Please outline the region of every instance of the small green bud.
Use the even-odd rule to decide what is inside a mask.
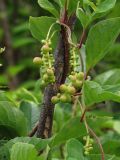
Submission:
[[[46,43],[41,49],[42,52],[45,53],[52,51],[51,50],[51,49]]]
[[[91,137],[90,140],[89,140],[92,145],[94,142],[94,141]]]
[[[93,150],[93,147],[89,147],[88,150],[89,151]]]
[[[43,89],[46,85],[46,82],[43,80],[42,79],[41,86]]]
[[[44,74],[43,76],[43,80],[46,81],[48,81],[49,78],[47,74]]]
[[[57,96],[53,96],[51,100],[52,103],[55,104],[59,102],[59,98]]]
[[[57,97],[60,98],[61,94],[59,93],[58,92]]]
[[[37,65],[41,65],[42,63],[42,59],[40,57],[36,57],[33,59],[33,63]]]
[[[45,44],[46,42],[46,40],[41,40],[41,43]]]
[[[76,82],[77,78],[76,79],[76,75],[70,75],[69,77],[70,79],[73,83]]]
[[[85,155],[89,155],[89,152],[87,151],[84,152]]]
[[[84,78],[84,73],[83,72],[79,72],[77,75],[77,77],[79,80],[83,80]]]
[[[76,89],[80,89],[82,86],[82,81],[76,80],[73,84],[73,85]]]
[[[0,48],[0,54],[4,52],[5,50],[5,46],[4,48]]]
[[[48,70],[47,68],[47,73],[49,76],[53,76],[54,74],[54,73],[53,69],[49,68]]]
[[[64,84],[63,83],[60,87],[60,91],[63,93],[67,91],[67,86]]]
[[[60,101],[64,103],[68,102],[68,99],[66,95],[64,93],[62,96],[61,94]]]
[[[74,87],[70,86],[68,86],[67,89],[67,93],[71,94],[72,95],[76,93],[76,89]]]

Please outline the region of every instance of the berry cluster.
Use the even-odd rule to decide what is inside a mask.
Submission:
[[[47,85],[55,82],[54,70],[53,65],[54,65],[54,61],[53,54],[51,54],[52,49],[51,46],[51,41],[49,40],[42,40],[43,45],[41,49],[41,53],[42,57],[35,57],[33,60],[34,63],[41,66],[42,70],[41,68],[41,77],[42,81],[41,83],[42,87],[48,86]]]
[[[83,83],[84,77],[84,73],[82,72],[73,72],[69,75],[69,79],[72,86],[74,86],[77,91],[81,89]]]
[[[59,102],[67,103],[71,103],[72,99],[72,95],[75,94],[76,90],[73,86],[69,86],[69,85],[64,84],[60,86],[60,94],[59,92],[56,96],[52,97],[51,101],[52,101],[53,104],[55,104]]]
[[[72,101],[72,96],[74,96],[74,95],[82,86],[82,85],[84,78],[84,73],[82,72],[77,73],[76,71],[76,73],[74,72],[73,71],[69,77],[69,85],[65,84],[62,84],[60,87],[60,93],[59,93],[51,99],[52,103],[55,104],[60,102],[67,103],[71,103]]]
[[[90,151],[93,150],[93,146],[94,140],[92,138],[91,139],[89,135],[84,137],[83,138],[84,141],[85,139],[86,143],[84,147],[84,153],[85,155],[89,155]]]

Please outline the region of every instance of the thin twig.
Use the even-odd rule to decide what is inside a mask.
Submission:
[[[96,140],[96,141],[100,148],[101,154],[101,160],[105,160],[105,157],[103,148],[101,143],[99,139],[93,130],[88,126],[89,131],[91,134],[92,135],[93,135]]]
[[[81,38],[79,43],[78,48],[81,49],[85,36],[86,32],[85,28],[82,33]]]
[[[35,134],[37,130],[38,126],[38,121],[35,126],[32,130],[28,135],[29,137],[33,137]]]
[[[73,112],[72,111],[73,114],[72,115],[73,117],[76,116],[76,107],[78,103],[79,97],[78,95],[75,100],[72,108]]]
[[[83,122],[84,120],[85,115],[87,111],[85,108],[81,117],[80,122]]]

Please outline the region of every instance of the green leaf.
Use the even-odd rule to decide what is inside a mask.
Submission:
[[[120,18],[114,18],[106,20],[100,22],[93,26],[89,32],[88,37],[86,43],[86,52],[87,70],[88,70],[96,65],[107,53],[111,47],[118,36],[120,32]]]
[[[24,114],[28,121],[28,125],[29,131],[32,130],[32,129],[35,125],[39,119],[40,110],[37,104],[36,104],[32,102],[22,101],[20,105],[20,109]]]
[[[48,139],[44,139],[33,137],[19,137],[12,139],[5,145],[9,147],[7,148],[11,148],[13,145],[14,144],[18,142],[20,142],[34,145],[36,149],[37,151],[38,149],[38,151],[43,149],[47,147],[47,143],[48,144],[50,140]]]
[[[66,123],[62,128],[55,136],[56,137],[53,137],[50,144],[52,147],[63,143],[68,140],[72,138],[76,138],[82,136],[84,136],[86,132],[84,124],[80,123],[80,118],[73,118],[75,119],[71,119],[67,122]]]
[[[96,77],[95,76],[95,81],[103,86],[104,85],[113,85],[120,84],[120,69],[112,69],[114,70],[110,70],[101,74]]]
[[[2,137],[6,137],[6,138],[10,137],[12,138],[18,136],[25,136],[27,133],[27,122],[25,117],[23,113],[18,109],[17,109],[13,103],[6,101],[0,101],[0,138]]]
[[[34,145],[34,146],[38,152],[39,151],[45,149],[49,143],[50,140],[48,139],[42,139],[34,137],[18,137],[13,139],[12,139],[6,143],[3,147],[0,148],[0,158],[3,157],[7,157],[7,158],[7,160],[10,159],[10,151],[13,145],[19,142],[26,143],[26,144],[30,144]],[[2,160],[6,160],[6,159],[2,159]]]
[[[106,12],[112,9],[112,7],[113,9],[116,3],[116,0],[105,0],[98,5],[96,10],[95,13],[101,13]]]
[[[116,0],[105,0],[99,3],[101,4],[98,4],[98,7],[97,5],[94,13],[93,11],[92,17],[92,21],[98,18],[100,18],[104,16],[113,8],[114,8],[115,4],[116,4]]]
[[[30,29],[33,36],[35,38],[39,41],[41,42],[41,40],[46,39],[46,37],[48,33],[48,31],[50,27],[53,23],[56,23],[56,19],[51,17],[41,16],[43,17],[36,17],[38,18],[32,17],[31,16],[29,21],[30,25]],[[52,47],[55,48],[57,43],[57,38],[58,38],[57,34],[55,34],[52,40]],[[53,33],[53,31],[59,30],[59,28],[57,24],[56,26],[54,25],[52,30],[51,33]]]
[[[14,144],[11,150],[11,153],[10,160],[37,160],[37,151],[34,146],[34,145],[23,143],[19,142],[15,144]]]
[[[53,3],[51,3],[47,0],[38,0],[38,3],[41,7],[42,8],[48,11],[54,15],[55,17],[59,17],[59,13],[58,12],[55,8],[56,7],[51,4]]]
[[[69,159],[73,160],[71,159],[78,160],[85,160],[83,154],[83,146],[78,140],[74,139],[70,139],[67,143],[66,145],[67,155],[66,160],[71,160]]]
[[[116,90],[108,90],[101,87],[103,86],[101,86],[97,83],[93,81],[86,81],[84,84],[83,92],[84,96],[85,103],[88,107],[89,106],[93,104],[108,100],[111,100],[116,102],[120,102],[120,99],[119,88],[116,88]]]
[[[83,27],[83,28],[87,28],[86,27],[88,24],[90,20],[90,17],[87,15],[86,14],[83,10],[82,8],[77,7],[76,14],[76,15],[80,21]]]
[[[24,88],[21,88],[16,91],[16,96],[17,96],[19,100],[25,100],[32,101],[36,103],[38,103],[38,102],[37,98],[33,95],[33,93],[28,90]]]
[[[112,139],[108,139],[110,140],[108,140],[102,144],[103,148],[104,148],[104,152],[107,154],[115,154],[116,156],[120,156],[119,149],[120,151],[120,140],[115,140],[113,139],[115,137],[112,137]],[[108,146],[109,146],[109,147],[108,148]],[[98,152],[99,152],[99,151],[98,150]]]
[[[90,154],[88,158],[87,156],[88,160],[100,160],[101,159],[101,155],[99,154],[91,154],[91,156]],[[105,160],[119,160],[119,157],[117,157],[114,155],[105,155]]]

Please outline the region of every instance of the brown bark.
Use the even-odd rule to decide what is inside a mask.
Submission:
[[[39,121],[37,133],[37,137],[44,138],[48,138],[51,136],[52,128],[53,118],[54,110],[54,106],[51,102],[51,98],[58,93],[59,86],[63,83],[65,83],[66,78],[69,70],[69,51],[70,47],[68,41],[68,35],[66,28],[63,26],[61,26],[60,38],[59,39],[57,47],[55,51],[55,72],[56,82],[54,85],[50,85],[45,89],[44,94],[44,99],[40,115],[40,119]],[[71,29],[74,24],[75,20],[75,15],[74,15],[71,17],[70,17],[69,21],[68,21],[66,13],[65,13],[62,23],[64,23],[70,27]]]

